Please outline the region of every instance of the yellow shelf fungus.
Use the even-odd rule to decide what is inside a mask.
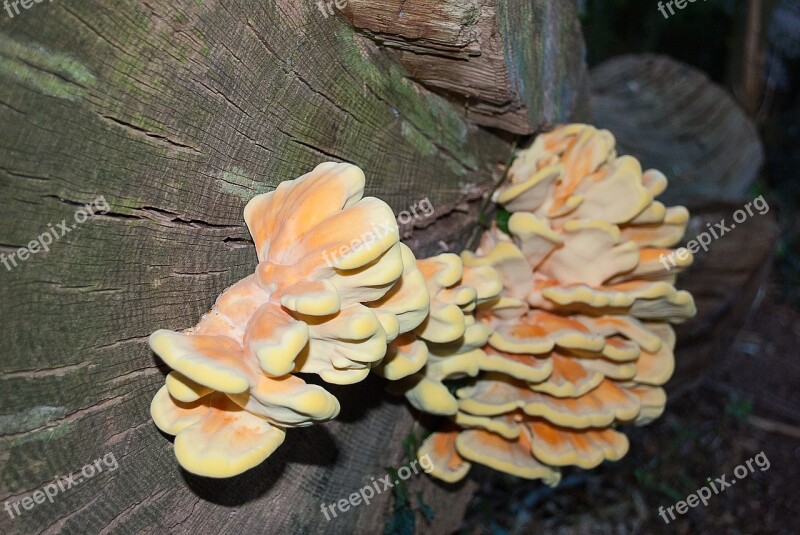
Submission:
[[[479,463],[515,475],[557,485],[562,466],[594,467],[606,460],[619,460],[629,449],[628,439],[614,428],[622,423],[645,424],[662,414],[667,397],[661,387],[673,373],[675,334],[670,325],[694,316],[695,308],[691,295],[674,287],[676,272],[692,263],[690,255],[670,271],[661,260],[682,237],[689,217],[684,207],[667,208],[653,198],[665,191],[667,180],[659,171],[643,171],[637,159],[617,155],[613,135],[587,125],[571,124],[537,137],[531,147],[519,153],[509,170],[509,181],[497,190],[493,199],[511,213],[506,234],[495,225],[485,232],[477,251],[461,254],[465,267],[492,267],[502,278],[501,294],[476,305],[475,320],[492,329],[470,382],[455,391],[454,411],[445,429],[433,433],[417,452],[454,469],[434,471],[432,475],[451,483],[465,477],[471,463]],[[420,409],[440,415],[440,399],[450,391],[439,388],[434,395],[416,396],[412,403]],[[442,381],[434,366],[419,382]]]
[[[322,387],[308,384],[294,373],[314,373],[330,384],[352,384],[362,380],[386,357],[388,344],[395,343],[390,354],[406,358],[405,371],[412,374],[424,365],[428,349],[403,336],[422,324],[428,315],[429,298],[425,283],[411,251],[399,241],[399,233],[393,212],[384,201],[363,197],[365,178],[362,171],[353,165],[325,163],[296,180],[281,183],[275,191],[253,198],[243,212],[256,246],[259,263],[255,272],[221,293],[211,311],[194,327],[182,333],[160,330],[150,335],[150,347],[174,370],[151,404],[151,414],[157,426],[166,433],[176,435],[175,452],[180,464],[190,472],[211,477],[231,477],[261,463],[283,442],[285,428],[305,426],[333,419],[339,413],[339,401]]]
[[[337,417],[340,402],[323,387],[305,383],[296,373],[316,373],[327,383],[347,385],[362,381],[371,370],[391,381],[389,390],[402,394],[418,410],[445,417],[445,425],[425,440],[417,455],[433,460],[432,476],[452,483],[465,477],[475,462],[512,474],[557,485],[563,466],[589,468],[622,458],[630,447],[618,424],[646,424],[661,415],[667,398],[662,387],[674,370],[675,335],[671,326],[696,314],[692,296],[674,287],[676,273],[691,264],[691,255],[670,267],[661,260],[682,237],[689,215],[683,207],[668,208],[654,199],[668,186],[663,173],[643,170],[635,158],[617,155],[613,135],[587,125],[571,124],[542,135],[517,156],[494,200],[511,213],[506,233],[495,225],[484,233],[478,250],[419,259],[401,242],[394,214],[382,200],[363,197],[365,179],[362,170],[349,164],[323,163],[307,174],[249,202],[243,212],[260,260],[255,272],[224,291],[196,326],[181,333],[159,329],[150,338],[151,348],[173,369],[151,404],[152,419],[163,432],[176,435],[175,454],[183,468],[206,477],[230,477],[264,462],[284,440],[285,429],[323,422]]]

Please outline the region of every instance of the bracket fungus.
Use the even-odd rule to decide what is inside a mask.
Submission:
[[[473,379],[457,389],[445,408],[418,395],[411,402],[423,411],[450,416],[447,425],[427,438],[417,454],[429,456],[438,468],[431,474],[450,483],[465,477],[472,463],[480,463],[501,471],[555,485],[564,466],[592,468],[607,460],[618,460],[628,451],[628,439],[615,428],[622,423],[647,424],[662,413],[666,399],[662,386],[673,373],[675,334],[670,325],[692,317],[696,313],[691,295],[674,287],[676,272],[692,263],[690,258],[669,273],[656,259],[682,238],[689,215],[684,207],[667,208],[655,199],[666,187],[666,177],[656,170],[643,171],[635,158],[617,155],[613,135],[587,125],[570,124],[537,137],[531,147],[519,153],[508,172],[509,181],[497,190],[493,200],[511,213],[506,234],[495,225],[485,232],[477,251],[462,253],[464,268],[491,267],[502,279],[502,292],[476,305],[474,315],[477,325],[487,325],[489,334],[473,369],[461,371]],[[429,365],[423,380],[439,384],[448,377]]]
[[[173,370],[151,404],[151,416],[162,431],[176,436],[175,453],[180,464],[191,473],[214,477],[231,477],[263,462],[284,440],[285,428],[307,426],[334,418],[339,413],[339,401],[322,387],[308,384],[295,373],[317,373],[325,382],[346,385],[361,381],[386,356],[388,344],[396,340],[396,349],[406,351],[404,334],[418,327],[427,317],[430,298],[412,252],[401,242],[395,216],[387,203],[372,197],[363,198],[365,178],[360,168],[347,164],[325,163],[296,180],[281,183],[275,191],[252,198],[243,212],[260,260],[255,272],[224,291],[196,326],[181,333],[165,330],[157,331],[150,336],[150,346]],[[417,361],[424,358],[409,351]]]
[[[249,202],[243,212],[259,258],[255,272],[224,291],[196,326],[180,333],[161,329],[150,336],[150,347],[173,369],[151,404],[152,419],[163,432],[175,435],[175,455],[189,472],[212,477],[232,477],[264,461],[283,442],[286,428],[306,426],[332,419],[339,413],[339,401],[321,386],[307,384],[297,373],[318,374],[324,382],[348,386],[363,380],[371,370],[389,380],[391,389],[420,411],[445,417],[445,424],[426,439],[417,455],[433,460],[432,476],[452,483],[464,478],[474,462],[555,486],[565,466],[588,468],[623,457],[630,446],[618,424],[646,424],[661,415],[667,398],[662,387],[674,370],[675,335],[671,326],[696,314],[691,295],[674,287],[676,273],[691,263],[691,256],[669,271],[657,260],[682,238],[689,216],[684,207],[667,208],[655,199],[668,185],[665,176],[656,170],[643,171],[635,158],[617,155],[611,133],[572,123],[537,137],[531,147],[519,153],[494,200],[510,213],[507,232],[494,225],[484,233],[477,251],[419,259],[400,240],[395,216],[385,202],[364,196],[364,172],[349,164],[323,163],[311,172]]]
[[[403,393],[411,405],[424,412],[440,415],[452,415],[457,412],[458,402],[445,384],[445,380],[476,376],[487,356],[482,350],[489,338],[490,330],[487,326],[475,321],[474,313],[478,305],[497,297],[502,289],[500,274],[487,265],[467,269],[458,256],[450,253],[445,253],[428,259],[418,260],[417,264],[426,282],[430,297],[430,314],[413,334],[429,356],[419,371],[398,382],[391,390]]]

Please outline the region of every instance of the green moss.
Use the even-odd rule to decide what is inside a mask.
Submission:
[[[0,433],[7,434],[20,433],[20,435],[12,440],[10,446],[13,447],[33,441],[48,441],[62,437],[67,433],[70,426],[66,424],[45,428],[31,433],[19,432],[25,430],[42,428],[52,421],[60,419],[66,415],[66,411],[63,407],[37,406],[19,414],[0,416]]]
[[[227,171],[223,172],[220,176],[220,190],[227,194],[237,197],[245,201],[247,201],[257,194],[266,193],[272,189],[266,184],[258,182],[250,178],[246,175],[244,170],[238,167],[234,167]]]
[[[97,79],[84,65],[68,55],[51,51],[42,46],[31,43],[22,43],[0,34],[0,77],[11,79],[30,89],[47,95],[74,101],[82,97],[88,89],[95,85]]]
[[[148,95],[138,86],[134,82],[146,66],[139,56],[127,56],[124,60],[120,59],[115,62],[113,71],[111,71],[114,77],[114,84],[124,89],[125,92],[132,97],[143,99]]]
[[[476,24],[479,20],[481,11],[479,6],[475,5],[467,13],[464,21],[467,26],[472,26]]]
[[[428,523],[435,517],[434,511],[424,500],[422,492],[415,493],[416,506],[407,485],[399,476],[398,469],[386,467],[391,479],[396,484],[391,488],[394,499],[392,514],[384,523],[384,535],[414,535],[418,511]],[[409,461],[417,459],[417,452],[421,444],[429,435],[428,434],[419,439],[412,430],[403,441],[403,449]]]
[[[427,156],[435,154],[437,150],[434,144],[424,136],[415,128],[406,121],[402,121],[401,126],[401,133],[404,139],[417,151],[422,155]]]
[[[374,89],[376,93],[383,95],[387,102],[397,103],[396,111],[408,121],[406,128],[411,127],[417,130],[419,136],[440,147],[459,161],[462,166],[474,169],[478,168],[478,163],[471,151],[467,150],[469,144],[467,127],[461,115],[446,101],[437,95],[428,92],[407,78],[407,74],[402,67],[397,64],[378,57],[364,57],[364,53],[354,46],[353,29],[345,28],[335,34],[342,40],[343,49],[349,52],[346,68]],[[424,100],[424,105],[420,105],[421,96]]]

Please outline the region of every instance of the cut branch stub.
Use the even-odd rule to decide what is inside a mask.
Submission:
[[[711,201],[737,202],[742,199],[757,176],[764,159],[764,153],[755,125],[727,92],[710,80],[706,74],[691,66],[663,56],[645,54],[620,56],[607,61],[593,68],[590,75],[592,123],[613,132],[621,152],[635,156],[645,166],[662,170],[670,176],[670,187],[664,194],[661,201],[681,204],[693,209]]]
[[[496,0],[394,0],[377,3],[367,0],[349,0],[343,11],[350,21],[370,38],[393,51],[400,63],[408,70],[410,78],[457,103],[471,122],[520,134],[532,134],[542,125],[565,121],[583,114],[583,90],[586,77],[583,56],[584,45],[573,3],[548,0],[528,2],[500,2]]]

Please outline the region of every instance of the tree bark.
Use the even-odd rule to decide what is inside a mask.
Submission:
[[[1,329],[10,336],[0,361],[0,501],[18,502],[57,477],[74,474],[103,455],[114,454],[120,468],[103,471],[12,519],[0,510],[0,533],[114,533],[162,532],[377,533],[390,515],[390,492],[327,522],[319,506],[345,498],[404,462],[402,443],[412,428],[412,415],[400,400],[386,400],[383,382],[375,378],[349,388],[332,388],[342,401],[342,417],[328,424],[288,432],[286,442],[265,464],[237,478],[212,481],[179,470],[170,441],[157,431],[149,416],[149,403],[168,370],[147,348],[147,335],[159,328],[181,330],[194,324],[222,290],[254,270],[256,257],[241,216],[245,201],[328,160],[352,162],[367,172],[367,191],[401,210],[426,197],[434,204],[436,222],[421,231],[404,230],[419,255],[462,247],[483,194],[492,188],[510,154],[512,136],[476,126],[475,121],[513,132],[531,132],[536,125],[567,120],[581,109],[582,44],[571,2],[548,0],[504,3],[503,59],[515,100],[526,112],[508,115],[490,103],[477,114],[429,90],[429,77],[410,78],[403,65],[338,13],[330,17],[310,1],[186,1],[61,0],[37,5],[0,23],[0,199],[0,253],[9,256],[64,220],[70,229],[45,250],[0,271]],[[474,483],[451,489],[414,476],[436,516],[432,524],[417,523],[422,533],[455,530]],[[536,30],[518,35],[536,44],[518,47],[516,26],[530,23],[510,17],[511,4],[536,15]],[[77,224],[75,211],[102,196],[111,209]],[[555,49],[564,56],[553,69]],[[470,58],[490,53],[479,49]]]

